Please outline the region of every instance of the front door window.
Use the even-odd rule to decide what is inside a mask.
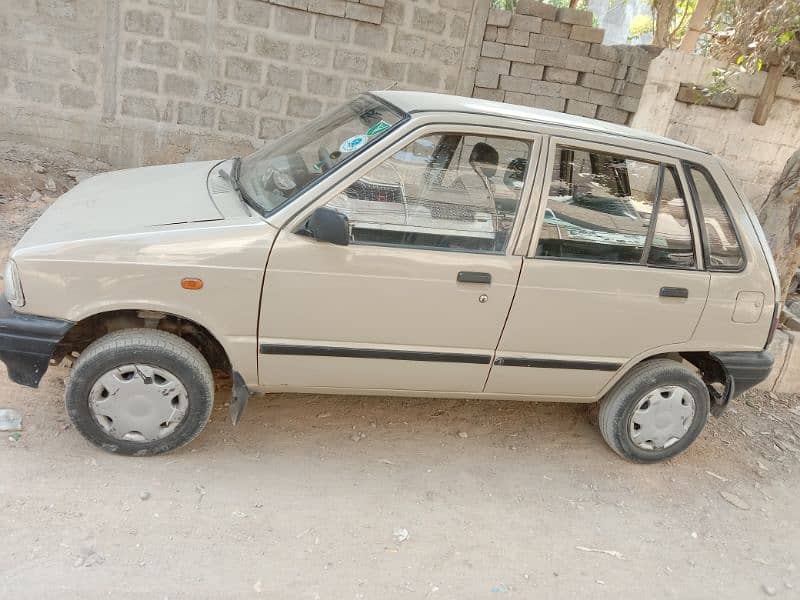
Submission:
[[[353,242],[360,243],[474,252],[504,253],[517,213],[531,149],[530,142],[504,137],[492,137],[454,133],[439,133],[418,138],[361,177],[329,202],[327,206],[347,215],[352,226]]]

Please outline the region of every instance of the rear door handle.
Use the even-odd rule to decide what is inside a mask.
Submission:
[[[687,288],[675,287],[661,287],[659,295],[660,297],[681,298],[689,298],[689,293]]]
[[[483,284],[491,284],[491,274],[484,272],[460,271],[457,276],[457,282]]]

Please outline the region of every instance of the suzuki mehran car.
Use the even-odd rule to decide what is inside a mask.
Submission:
[[[15,246],[5,272],[5,305],[0,311],[0,355],[13,382],[36,387],[49,365],[76,356],[66,386],[66,408],[76,428],[91,442],[109,451],[133,455],[157,454],[182,446],[199,434],[208,421],[214,398],[212,370],[229,373],[233,382],[232,418],[236,423],[251,393],[289,392],[599,402],[600,433],[616,453],[638,462],[654,462],[677,455],[699,435],[710,413],[717,414],[738,394],[765,378],[773,362],[765,349],[774,330],[778,281],[761,227],[730,174],[707,152],[664,138],[599,121],[475,99],[425,93],[387,91],[363,95],[243,158],[126,170],[95,176],[61,196]]]

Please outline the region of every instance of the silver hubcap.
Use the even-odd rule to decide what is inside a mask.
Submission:
[[[92,387],[89,397],[89,408],[95,420],[105,432],[116,439],[141,442],[149,442],[164,438],[173,432],[186,417],[188,410],[188,395],[185,388],[178,378],[167,370],[142,364],[132,364],[118,367],[103,374]]]
[[[637,404],[630,421],[629,432],[632,440],[637,447],[648,450],[655,450],[667,448],[679,441],[688,431],[693,421],[695,412],[695,400],[689,391],[679,386],[663,386],[653,390],[643,397]]]

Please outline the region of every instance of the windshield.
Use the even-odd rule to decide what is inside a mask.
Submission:
[[[310,122],[299,129],[271,142],[252,154],[242,159],[239,172],[239,185],[248,200],[254,203],[265,213],[271,212],[341,163],[355,155],[372,142],[386,134],[403,118],[404,114],[365,94]]]

